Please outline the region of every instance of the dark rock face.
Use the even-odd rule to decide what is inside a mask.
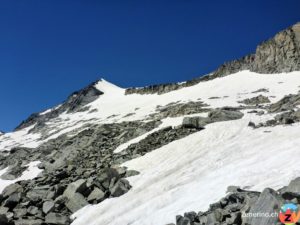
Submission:
[[[273,104],[271,104],[268,110],[271,113],[276,113],[285,111],[289,110],[293,110],[296,106],[300,105],[300,94],[291,95],[293,94],[291,94],[286,96],[279,101]]]
[[[291,182],[288,186],[276,191],[269,188],[264,189],[261,193],[252,191],[243,190],[237,187],[230,187],[228,195],[219,201],[210,205],[208,211],[204,212],[188,212],[183,215],[176,215],[176,225],[181,225],[185,224],[190,225],[265,225],[276,224],[280,225],[279,218],[279,212],[282,205],[286,203],[290,203],[299,204],[300,196],[300,178],[297,178]]]
[[[300,122],[300,109],[295,108],[300,105],[300,94],[292,95],[292,94],[286,96],[277,102],[270,105],[266,107],[269,113],[276,113],[278,114],[274,116],[274,118],[263,123],[256,124],[252,122],[249,123],[249,126],[255,128],[274,126],[281,125],[287,125],[292,124],[298,122]]]
[[[148,135],[146,138],[137,143],[132,144],[129,146],[124,150],[116,155],[116,162],[121,163],[127,158],[136,158],[146,154],[147,153],[154,150],[159,148],[174,141],[185,137],[198,131],[199,131],[199,129],[191,128],[185,128],[181,126],[173,128],[171,127],[167,127]]]
[[[208,112],[209,110],[210,109],[206,108],[208,105],[200,101],[196,101],[198,102],[178,103],[171,103],[165,106],[157,106],[156,113],[151,114],[148,116],[152,119],[160,120],[167,117],[176,117],[184,115],[194,114],[197,113]]]
[[[251,70],[256,72],[263,73],[275,73],[288,72],[295,71],[300,69],[300,23],[298,23],[293,26],[287,29],[276,34],[274,38],[264,42],[257,47],[255,56],[255,60],[251,66]]]
[[[43,114],[35,113],[31,115],[18,126],[14,130],[19,130],[25,128],[34,124],[37,123],[36,127],[37,126],[42,126],[49,120],[56,117],[63,112],[75,112],[79,110],[83,110],[83,107],[97,99],[99,96],[103,94],[104,93],[94,87],[97,82],[95,82],[79,91],[77,91],[71,94],[66,101],[61,104],[60,106],[45,114]]]
[[[204,126],[211,123],[223,121],[234,120],[242,118],[244,114],[240,112],[235,110],[221,109],[214,109],[216,110],[211,110],[208,115],[208,117],[185,117],[183,120],[183,124],[182,122],[183,127],[189,128],[204,129]]]
[[[288,72],[300,70],[300,23],[298,23],[293,26],[282,31],[277,34],[272,38],[258,45],[255,53],[245,56],[240,59],[227,62],[222,65],[215,71],[207,75],[182,83],[165,84],[148,86],[143,88],[130,88],[126,90],[126,94],[131,94],[135,93],[140,94],[152,94],[156,93],[161,94],[186,87],[194,85],[200,82],[209,80],[235,73],[244,70],[249,70],[254,72],[266,74]]]
[[[241,103],[248,105],[257,105],[261,104],[270,103],[270,102],[269,98],[262,95],[258,95],[258,96],[252,98],[244,99],[245,100],[238,102]]]

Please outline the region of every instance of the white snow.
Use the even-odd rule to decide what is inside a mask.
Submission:
[[[21,130],[9,133],[4,133],[6,134],[1,135],[0,140],[0,151],[8,151],[13,147],[23,146],[24,147],[33,148],[37,147],[40,143],[39,138],[40,138],[40,134],[38,134],[28,133],[28,131],[32,129],[35,126],[33,125],[31,126]]]
[[[32,179],[38,176],[42,171],[42,170],[37,167],[40,162],[41,161],[33,161],[26,165],[28,168],[24,171],[20,177],[14,180],[4,180],[0,179],[0,193],[2,192],[5,187],[9,185],[18,181],[25,180],[27,180]],[[0,170],[0,178],[8,169],[9,168],[4,168],[6,169]]]

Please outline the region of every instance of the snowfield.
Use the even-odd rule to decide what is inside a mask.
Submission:
[[[244,118],[237,120],[210,124],[203,130],[176,141],[170,143],[143,156],[124,163],[126,167],[141,172],[136,176],[128,178],[132,187],[130,191],[120,197],[107,199],[97,205],[89,205],[73,214],[74,225],[163,225],[175,221],[175,215],[190,211],[206,211],[209,205],[223,197],[228,186],[235,185],[251,190],[261,191],[264,187],[279,188],[288,184],[291,179],[299,177],[300,171],[298,164],[300,160],[299,150],[300,142],[300,124],[253,129],[248,126],[249,121],[262,122],[273,117],[269,114],[259,116],[244,110]],[[238,101],[257,96],[261,94],[268,97],[272,103],[276,102],[286,95],[299,93],[300,87],[300,72],[267,75],[244,71],[164,94],[141,95],[135,94],[125,95],[125,89],[120,88],[104,80],[97,83],[95,87],[105,93],[91,103],[89,111],[70,113],[65,113],[47,123],[49,136],[45,139],[41,139],[42,134],[27,132],[33,127],[0,136],[0,151],[9,151],[13,146],[36,147],[44,142],[92,123],[113,123],[125,121],[148,120],[150,114],[155,112],[158,105],[163,106],[176,102],[202,101],[212,108],[241,105]],[[157,130],[170,125],[176,126],[181,124],[183,117],[164,119],[159,127],[118,147],[114,152],[120,152],[131,144],[139,141]],[[29,166],[30,176],[25,175],[27,180],[37,176],[37,169]],[[0,191],[7,185],[14,181],[6,181],[0,180]],[[263,88],[269,91],[262,93],[252,93]],[[6,172],[1,170],[0,175]]]

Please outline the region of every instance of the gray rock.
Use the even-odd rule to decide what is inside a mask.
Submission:
[[[114,197],[118,197],[126,193],[131,187],[128,181],[124,179],[120,179],[110,190],[112,196]]]
[[[1,206],[0,207],[0,214],[6,214],[9,210],[9,208]]]
[[[74,193],[76,192],[81,193],[83,193],[87,188],[86,183],[87,185],[87,181],[84,179],[80,179],[74,182],[69,184],[64,192],[64,194],[63,195],[69,198],[72,198]]]
[[[11,209],[15,207],[19,202],[21,198],[21,194],[19,193],[15,193],[13,194],[6,199],[3,205],[5,207],[7,207]]]
[[[69,224],[70,221],[68,217],[60,214],[58,213],[51,213],[47,214],[45,218],[45,222],[48,224],[55,225],[64,225]]]
[[[236,120],[242,118],[244,114],[242,112],[231,110],[220,109],[216,109],[209,112],[208,117],[212,122],[226,121],[231,120]]]
[[[289,185],[285,188],[284,188],[282,192],[282,196],[286,199],[291,200],[295,198],[300,198],[300,178],[295,178],[297,179],[292,180]]]
[[[25,208],[14,208],[13,213],[14,211],[14,218],[21,218],[27,214],[27,209]]]
[[[53,201],[45,201],[43,204],[42,209],[43,213],[48,214],[50,212],[54,209],[54,205],[55,206]]]
[[[241,191],[241,188],[238,186],[228,186],[227,189],[226,193],[227,192],[228,193],[232,193]]]
[[[239,103],[242,103],[248,105],[257,105],[261,104],[270,103],[270,102],[269,98],[262,95],[260,95],[252,98],[244,99],[243,101],[239,101]]]
[[[250,212],[251,213],[270,213],[268,214],[275,213],[279,213],[280,208],[284,201],[279,194],[274,191],[274,190],[267,188],[260,195],[258,199],[255,204],[251,207]],[[276,224],[277,221],[278,223],[278,218],[276,217],[246,217],[244,221],[243,220],[243,224],[254,224],[265,225]]]
[[[65,204],[66,207],[73,213],[77,211],[87,205],[88,205],[88,203],[85,198],[81,194],[76,192],[77,193],[75,193],[70,197],[68,199]]]
[[[15,225],[41,225],[45,223],[40,219],[19,219],[21,220],[16,220],[15,223]]]
[[[204,129],[205,125],[206,125],[211,122],[210,121],[208,118],[200,117],[186,117],[183,119],[182,126],[188,128]]]
[[[22,186],[16,183],[15,183],[13,184],[12,184],[4,188],[4,191],[3,189],[2,194],[4,198],[8,197],[14,193],[18,192],[19,193],[23,191],[23,190]]]
[[[39,210],[38,208],[34,206],[30,206],[27,210],[27,213],[31,215],[34,215],[38,214]]]
[[[34,189],[31,190],[27,192],[26,197],[33,201],[35,201],[35,202],[46,198],[47,194],[47,190],[39,189],[34,188]]]
[[[87,199],[88,202],[91,202],[96,201],[98,203],[104,200],[105,198],[105,193],[100,189],[96,187],[95,187],[93,191],[90,194]]]
[[[180,216],[176,216],[176,225],[191,225],[191,222],[189,218]]]

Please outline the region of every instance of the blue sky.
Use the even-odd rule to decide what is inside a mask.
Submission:
[[[123,0],[117,1],[69,0],[0,0],[0,130],[9,131],[33,112],[38,112],[62,102],[69,94],[102,77],[111,82],[123,87],[136,86],[143,86],[151,84],[187,80],[210,72],[225,61],[237,58],[254,51],[258,43],[273,36],[277,32],[295,23],[300,20],[300,0],[284,0],[220,1],[175,0],[163,1]]]

